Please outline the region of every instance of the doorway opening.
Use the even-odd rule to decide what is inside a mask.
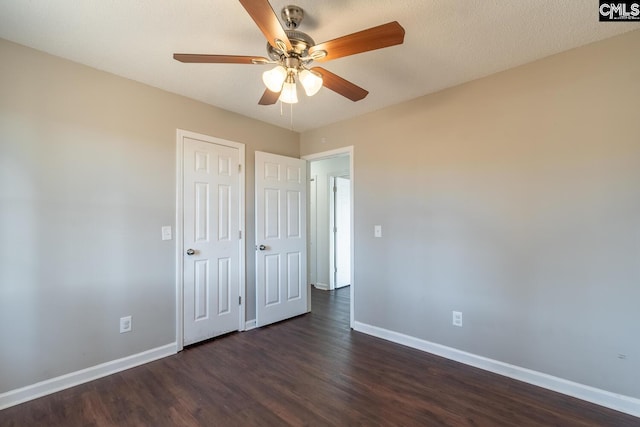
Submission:
[[[309,237],[308,246],[308,281],[311,286],[324,291],[330,291],[349,286],[350,312],[350,326],[353,327],[354,317],[353,309],[354,305],[353,242],[353,146],[302,157],[308,161],[308,181],[309,185],[308,220]],[[313,305],[310,292],[309,306]]]

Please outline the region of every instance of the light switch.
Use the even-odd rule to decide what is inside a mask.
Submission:
[[[374,237],[378,238],[382,237],[382,226],[380,225],[375,225],[374,228]]]
[[[162,240],[171,240],[172,238],[172,230],[171,226],[163,226],[161,230],[162,230]]]

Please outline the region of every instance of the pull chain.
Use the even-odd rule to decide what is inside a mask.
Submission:
[[[291,102],[290,107],[290,130],[294,131],[293,130],[293,105]],[[282,116],[284,115],[283,106],[284,102],[280,101],[280,115]]]

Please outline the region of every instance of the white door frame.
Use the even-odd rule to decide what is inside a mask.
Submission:
[[[183,285],[183,248],[184,238],[183,231],[184,221],[183,206],[184,202],[183,187],[184,178],[183,173],[183,159],[184,137],[238,149],[240,170],[239,177],[239,225],[241,237],[239,243],[239,294],[241,299],[238,330],[245,330],[246,279],[245,264],[246,245],[245,214],[245,145],[243,144],[185,130],[177,129],[176,134],[176,213],[175,236],[176,274],[176,352],[183,350],[183,303]]]
[[[308,213],[309,222],[308,227],[308,268],[309,284],[317,284],[317,199],[317,175],[311,175],[311,172],[309,171],[308,206],[309,206]],[[307,164],[308,169],[310,168],[309,161]]]
[[[356,283],[355,278],[355,272],[353,266],[354,258],[354,248],[355,244],[354,235],[354,153],[354,146],[348,146],[340,148],[318,153],[301,156],[302,159],[307,160],[307,162],[332,158],[347,155],[349,155],[350,162],[349,166],[350,184],[351,195],[350,200],[351,246],[350,250],[351,268],[350,303],[350,327],[354,328],[354,311],[355,293],[354,291]],[[310,167],[307,167],[308,175],[309,175]],[[311,293],[309,291],[309,300],[310,300]],[[309,308],[311,306],[309,301]]]
[[[351,179],[346,175],[329,175],[329,232],[329,259],[330,269],[329,267],[330,274],[329,289],[332,290],[336,289],[337,283],[337,274],[338,270],[337,268],[336,247],[337,243],[336,238],[336,223],[337,209],[336,200],[337,194],[335,190],[337,185],[336,178],[342,178]],[[352,245],[352,242],[350,242],[350,249]]]

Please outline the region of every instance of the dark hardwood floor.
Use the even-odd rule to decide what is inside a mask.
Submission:
[[[269,327],[233,334],[191,347],[176,355],[10,408],[0,411],[0,426],[284,426],[349,426],[353,425],[426,426],[640,426],[640,419],[441,358],[352,331],[349,327],[349,289],[330,292],[313,290],[313,312]]]

